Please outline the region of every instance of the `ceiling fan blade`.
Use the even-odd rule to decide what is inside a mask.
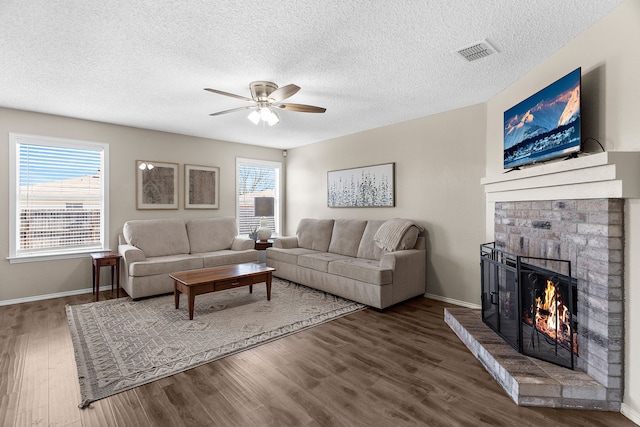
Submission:
[[[274,103],[273,106],[283,109],[291,111],[299,112],[318,113],[324,113],[326,110],[326,108],[309,105],[301,104],[297,104],[285,103],[287,104]]]
[[[250,98],[230,93],[214,89],[208,88],[203,89],[205,90],[214,93],[220,94],[222,95],[231,97],[248,101],[252,102],[254,100]]]
[[[233,109],[225,110],[218,112],[209,114],[211,115],[209,116],[215,116],[230,113],[234,112],[248,109],[255,108],[255,107],[253,104],[252,106],[248,106],[235,108]]]
[[[278,102],[288,98],[292,96],[300,90],[300,88],[294,84],[290,84],[279,88],[272,92],[268,95],[268,99],[274,102]]]

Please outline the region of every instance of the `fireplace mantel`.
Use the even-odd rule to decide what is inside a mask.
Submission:
[[[488,202],[507,201],[566,199],[629,198],[640,198],[640,152],[620,152],[610,151],[587,155],[565,161],[533,166],[520,170],[516,170],[499,175],[482,178],[481,183],[484,187]]]

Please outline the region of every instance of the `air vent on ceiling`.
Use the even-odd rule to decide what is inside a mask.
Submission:
[[[456,51],[458,54],[468,61],[471,62],[498,52],[487,40],[482,40],[471,45],[460,49]]]

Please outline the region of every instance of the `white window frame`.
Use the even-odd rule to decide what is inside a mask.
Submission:
[[[87,253],[108,250],[109,222],[109,188],[108,184],[109,158],[109,147],[106,143],[14,133],[9,133],[9,182],[10,186],[9,193],[9,255],[8,259],[10,263],[16,263],[60,259],[76,258],[86,256]],[[18,176],[20,167],[19,148],[20,144],[29,145],[37,145],[95,151],[102,151],[102,197],[101,204],[102,218],[99,245],[88,247],[53,250],[19,251],[19,218],[18,208],[19,180]]]
[[[236,220],[239,233],[240,231],[240,210],[238,170],[240,166],[246,166],[267,167],[276,169],[274,202],[274,224],[275,226],[274,235],[280,235],[282,228],[282,190],[283,180],[282,176],[283,172],[282,162],[243,158],[236,158],[235,182],[236,184],[235,198],[236,206]]]

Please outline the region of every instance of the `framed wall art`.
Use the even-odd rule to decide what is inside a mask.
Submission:
[[[328,207],[395,207],[395,163],[384,164],[333,171],[329,171],[327,177]]]
[[[178,177],[179,165],[175,163],[136,160],[136,209],[178,209]]]
[[[220,172],[219,167],[201,166],[185,164],[184,167],[185,203],[184,205],[185,209],[219,209],[219,178]]]

